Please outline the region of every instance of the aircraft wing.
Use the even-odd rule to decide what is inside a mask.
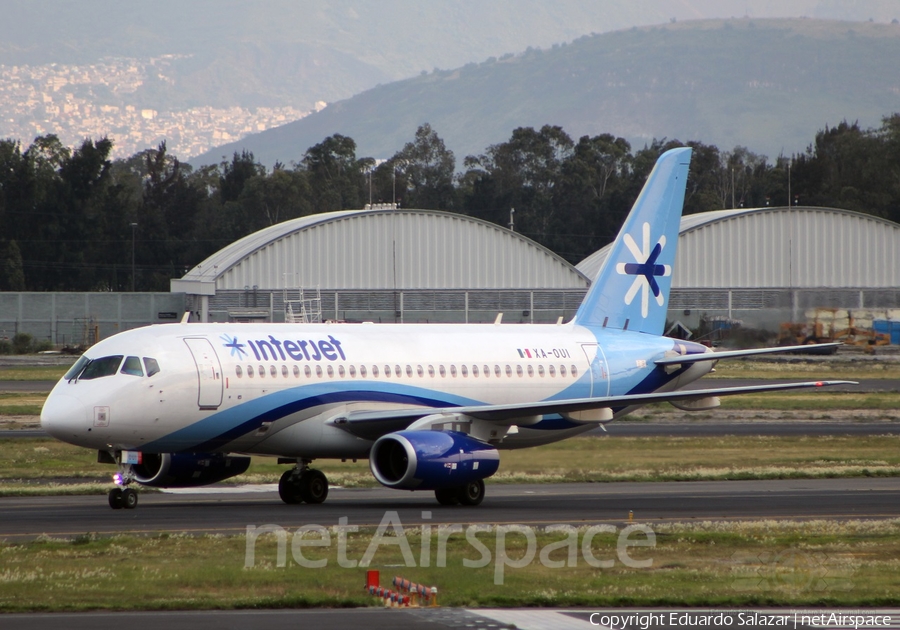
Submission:
[[[333,425],[339,427],[358,437],[373,440],[385,434],[404,429],[418,419],[435,414],[462,414],[490,422],[514,424],[516,419],[553,414],[568,414],[583,411],[606,409],[620,409],[631,406],[662,402],[699,400],[708,397],[826,387],[830,386],[857,384],[852,381],[816,381],[811,382],[788,383],[695,390],[685,390],[616,396],[494,405],[481,405],[435,408],[410,408],[393,410],[355,411],[329,421]]]
[[[835,349],[843,344],[839,342],[801,345],[727,351],[679,356],[666,357],[655,361],[656,365],[673,365],[727,359],[741,358],[747,356],[793,352],[817,352],[834,348]]]

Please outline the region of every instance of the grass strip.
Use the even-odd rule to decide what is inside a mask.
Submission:
[[[383,587],[396,575],[438,589],[438,602],[444,606],[891,606],[900,603],[900,521],[859,521],[650,523],[626,531],[624,524],[607,524],[605,530],[565,526],[557,530],[483,526],[482,531],[459,525],[455,531],[427,525],[401,523],[395,512],[385,512],[381,528],[349,532],[330,522],[294,530],[270,526],[274,533],[258,536],[202,536],[172,535],[99,537],[89,533],[69,541],[45,538],[22,544],[0,543],[0,612],[40,611],[218,609],[381,605],[363,590],[367,569],[380,569]]]
[[[530,449],[505,451],[501,455],[501,469],[488,483],[506,483],[710,480],[741,479],[816,478],[900,475],[900,435],[860,436],[832,436],[598,437],[581,437]],[[103,493],[116,468],[96,463],[96,452],[48,439],[0,439],[0,496],[61,493]],[[325,472],[332,484],[347,487],[372,487],[376,485],[365,460],[342,462],[334,460],[316,460],[316,467]],[[249,472],[228,481],[232,483],[274,483],[287,468],[276,463],[273,458],[254,457]],[[59,480],[73,480],[84,485],[73,487]]]

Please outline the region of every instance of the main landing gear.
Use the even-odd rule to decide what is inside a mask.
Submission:
[[[483,501],[485,493],[485,488],[483,480],[477,480],[458,487],[444,488],[435,490],[435,496],[438,502],[442,505],[455,505],[460,504],[468,506],[477,506]]]
[[[320,504],[326,500],[328,493],[328,482],[326,476],[320,471],[308,468],[310,460],[301,460],[296,467],[284,473],[279,482],[279,496],[285,504],[298,504],[304,502],[310,504]]]

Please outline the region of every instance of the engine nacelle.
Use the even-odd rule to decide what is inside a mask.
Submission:
[[[433,490],[459,486],[489,477],[495,473],[499,466],[499,452],[493,447],[459,432],[427,431],[402,431],[384,435],[373,444],[369,458],[370,468],[376,479],[384,486],[395,489],[418,490]]]
[[[140,462],[132,467],[137,482],[143,485],[154,487],[195,487],[211,484],[246,472],[251,462],[251,457],[227,455],[219,453],[213,454],[196,453],[154,454],[143,453]]]

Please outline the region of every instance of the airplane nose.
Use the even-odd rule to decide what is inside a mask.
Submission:
[[[85,405],[75,397],[59,393],[51,393],[46,400],[41,412],[41,428],[52,436],[63,441],[71,442],[73,438],[77,438],[83,435],[90,426]]]

